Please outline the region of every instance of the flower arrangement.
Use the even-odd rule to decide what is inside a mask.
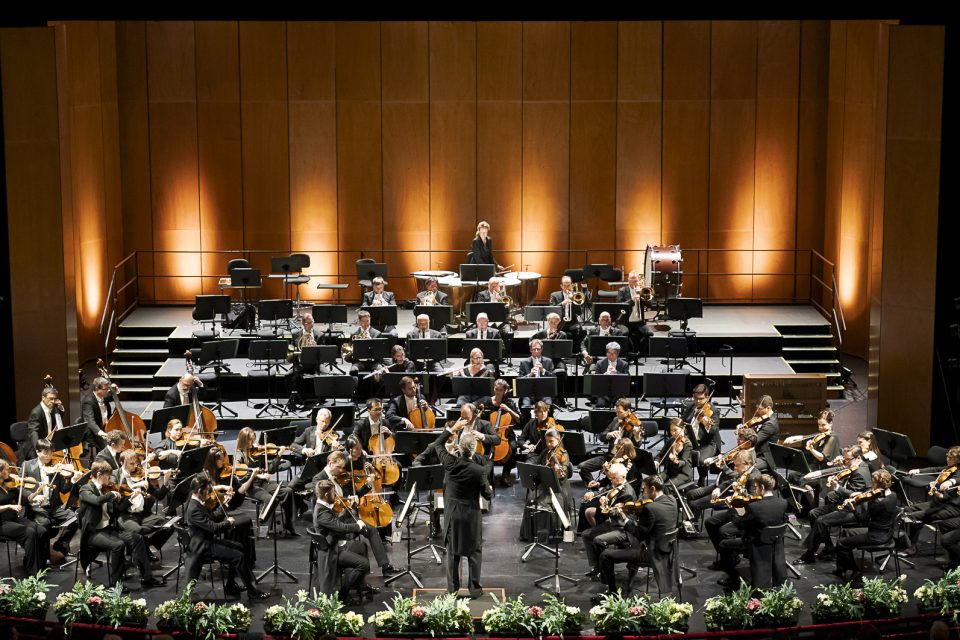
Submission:
[[[660,634],[681,633],[686,632],[693,610],[692,604],[678,603],[671,597],[664,598],[654,603],[642,594],[625,598],[619,593],[604,596],[601,602],[589,611],[597,634],[613,633],[636,634],[656,633]]]
[[[193,631],[199,616],[199,611],[192,600],[192,595],[196,585],[196,580],[190,580],[185,589],[176,599],[163,602],[154,609],[154,614],[157,620],[157,628],[168,630]]]
[[[397,593],[391,603],[385,603],[386,609],[370,616],[369,621],[374,627],[376,633],[392,633],[427,632],[432,636],[456,633],[471,633],[474,629],[466,599],[458,599],[455,594],[443,594],[427,604],[420,604],[411,598],[406,598]]]
[[[105,616],[105,609],[106,587],[89,582],[77,582],[72,589],[58,595],[54,603],[54,609],[57,617],[63,624],[68,635],[73,624],[79,622],[96,624],[101,622]]]
[[[359,635],[364,623],[363,617],[356,613],[342,610],[343,606],[336,595],[329,596],[324,593],[318,594],[314,591],[309,598],[305,590],[299,590],[294,601],[283,597],[283,604],[271,606],[264,612],[264,626],[267,633],[288,635],[299,640],[311,640],[325,634],[331,634],[339,637]]]
[[[914,596],[917,600],[918,609],[922,612],[938,611],[944,614],[960,611],[960,568],[955,568],[947,572],[936,581],[927,580],[914,592]]]
[[[249,630],[252,620],[251,613],[247,607],[239,603],[218,605],[199,602],[194,605],[197,610],[197,617],[195,625],[195,637],[205,640],[215,640],[216,636],[232,633],[245,632]]]
[[[36,574],[20,580],[9,578],[0,579],[0,615],[30,618],[43,619],[49,607],[47,596],[50,586],[46,581],[47,570],[45,569]]]
[[[760,627],[795,626],[798,622],[799,616],[805,603],[797,595],[794,585],[788,582],[779,587],[763,591],[759,607],[753,611],[752,627]]]
[[[116,628],[123,626],[145,626],[148,618],[149,613],[145,599],[134,600],[128,595],[124,594],[122,585],[118,584],[106,590],[103,603],[103,618],[101,622]]]
[[[527,635],[531,637],[556,636],[562,637],[566,634],[578,632],[582,626],[582,614],[579,608],[567,606],[563,601],[550,594],[545,594],[543,606],[529,606],[524,603],[522,595],[515,599],[508,599],[504,602],[499,601],[492,593],[491,596],[495,603],[494,607],[483,612],[481,620],[486,631],[494,634]]]
[[[734,592],[709,598],[705,603],[703,611],[707,630],[712,631],[745,629],[752,626],[754,615],[762,607],[762,600],[755,596],[753,588],[741,580],[741,586]]]
[[[862,587],[855,587],[850,584],[835,584],[819,587],[823,590],[811,606],[814,618],[818,622],[843,620],[868,619],[897,616],[908,599],[907,592],[901,587],[906,575],[901,576],[888,582],[879,577],[865,580]]]

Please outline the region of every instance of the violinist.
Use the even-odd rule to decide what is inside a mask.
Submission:
[[[599,497],[599,509],[608,518],[583,532],[582,539],[590,568],[584,575],[595,581],[600,581],[599,559],[600,553],[604,549],[603,541],[607,539],[603,535],[613,532],[622,532],[624,525],[623,516],[617,516],[616,505],[625,502],[635,502],[637,497],[633,487],[626,482],[626,468],[621,464],[612,464],[609,470],[609,474],[611,481],[611,489]]]
[[[125,485],[134,490],[128,501],[119,504],[118,523],[125,529],[143,536],[149,559],[154,562],[159,561],[159,556],[150,549],[160,550],[174,532],[172,527],[165,528],[161,526],[167,521],[164,516],[153,513],[155,504],[167,496],[171,488],[170,483],[173,469],[163,470],[154,480],[149,478],[135,451],[129,448],[121,454],[121,466],[111,474],[116,485]]]
[[[805,440],[804,448],[807,453],[815,462],[816,470],[827,469],[840,453],[840,447],[839,438],[832,433],[834,413],[828,409],[822,411],[818,414],[817,421],[818,432],[814,436],[805,438],[798,436],[790,436],[783,441],[785,445],[793,444]],[[805,486],[808,491],[802,494],[802,500],[808,511],[817,505],[820,492],[826,487],[826,479],[822,478],[819,482],[805,481],[802,473],[795,471],[789,471],[787,478],[789,484]]]
[[[164,431],[164,438],[153,448],[152,452],[147,455],[146,459],[148,463],[155,462],[163,469],[173,469],[177,468],[180,456],[184,448],[184,443],[177,444],[183,437],[184,431],[183,426],[180,420],[176,418],[172,418],[167,424]]]
[[[854,445],[843,448],[843,460],[841,473],[830,477],[827,484],[827,490],[823,496],[824,504],[810,511],[808,517],[812,528],[804,543],[806,550],[797,562],[803,564],[813,564],[819,559],[832,559],[835,553],[833,541],[830,536],[830,527],[855,525],[857,521],[853,512],[848,509],[840,510],[840,504],[855,493],[866,490],[871,485],[871,476],[868,464],[862,460],[862,454],[859,446]],[[824,549],[822,553],[816,554],[822,542]]]
[[[347,537],[352,534],[368,535],[370,527],[357,518],[345,519],[338,517],[334,511],[334,505],[342,500],[342,496],[338,495],[336,483],[326,479],[317,483],[315,490],[316,502],[313,522],[321,545],[317,554],[319,588],[327,593],[333,593],[337,588],[339,599],[344,602],[350,602],[350,590],[364,587],[364,579],[370,572],[370,565],[366,555],[366,550],[358,540],[347,541]],[[369,587],[369,591],[373,592],[375,588]],[[361,548],[357,548],[358,542]]]
[[[659,591],[664,596],[674,591],[673,577],[670,564],[672,549],[665,534],[676,526],[678,507],[675,497],[665,494],[663,484],[655,475],[643,478],[641,500],[642,507],[632,515],[625,514],[622,502],[617,509],[618,515],[624,517],[623,529],[613,531],[598,537],[596,541],[605,547],[599,555],[599,569],[602,582],[606,585],[608,595],[617,593],[615,565],[619,563],[649,563],[652,567]],[[594,596],[595,604],[605,595]]]
[[[606,344],[606,358],[594,362],[589,369],[588,373],[596,375],[629,375],[629,363],[625,360],[619,357],[620,351],[620,344],[612,341]],[[593,400],[594,406],[598,408],[610,406],[611,400],[610,396],[595,396]]]
[[[608,450],[605,454],[591,458],[579,464],[579,474],[585,485],[594,480],[593,474],[600,470],[604,463],[612,459],[615,445],[624,435],[633,439],[635,444],[643,438],[643,429],[634,424],[638,422],[632,418],[632,402],[627,398],[621,398],[614,404],[615,416],[603,432],[603,439],[608,442]]]
[[[451,376],[481,378],[491,378],[495,377],[494,366],[484,363],[484,354],[480,348],[473,348],[469,355],[469,364],[452,372]],[[457,397],[455,405],[460,406],[466,403],[477,403],[486,398],[482,395],[462,395]]]
[[[61,495],[69,493],[82,472],[73,470],[69,465],[53,465],[53,450],[49,440],[41,439],[36,444],[37,458],[23,462],[21,476],[28,478],[32,478],[39,484],[33,498],[29,500],[29,507],[34,524],[52,534],[55,528],[60,528],[60,536],[53,545],[52,549],[66,556],[69,550],[71,540],[78,528],[74,511],[62,501]],[[72,520],[72,524],[62,526]]]
[[[493,426],[498,408],[502,407],[504,415],[509,415],[513,424],[505,431],[511,448],[511,454],[503,461],[500,485],[508,488],[514,484],[513,472],[518,462],[527,460],[529,455],[536,450],[540,441],[542,432],[546,429],[549,412],[549,406],[543,401],[537,402],[534,406],[533,416],[523,428],[518,438],[512,425],[520,423],[521,417],[515,402],[508,397],[510,388],[506,380],[498,379],[495,384],[493,397],[488,401],[491,408],[490,421]]]
[[[23,567],[28,575],[33,575],[46,567],[49,556],[48,535],[47,530],[38,523],[27,518],[27,505],[21,494],[25,492],[14,486],[14,468],[6,460],[0,459],[0,536],[15,542],[24,549]]]
[[[304,460],[324,451],[328,451],[338,445],[339,435],[332,430],[332,415],[329,409],[323,407],[317,411],[314,422],[303,430],[294,440],[289,449],[300,456],[298,462],[302,464]]]
[[[570,512],[572,504],[569,479],[572,473],[572,466],[569,455],[563,447],[561,435],[556,429],[550,428],[543,432],[543,448],[534,460],[535,464],[549,467],[553,470],[560,488],[557,498],[566,512]],[[528,492],[523,514],[519,539],[525,541],[532,539],[538,530],[537,525],[534,521],[534,501],[530,499],[531,494]],[[553,511],[550,493],[545,491],[538,494],[536,505],[540,514],[549,514],[550,524],[550,530],[554,532],[563,531],[559,519]],[[547,528],[544,523],[541,528]]]
[[[678,487],[691,482],[693,477],[692,456],[692,446],[686,436],[686,431],[683,421],[679,418],[672,418],[670,424],[670,436],[658,456],[659,465],[662,470],[658,475],[664,484],[671,483]]]
[[[209,450],[204,461],[203,472],[211,482],[216,496],[211,495],[210,504],[216,507],[211,510],[215,513],[227,511],[226,515],[234,518],[234,525],[223,535],[228,539],[240,544],[251,566],[255,565],[256,557],[255,540],[253,534],[253,518],[246,512],[237,511],[257,479],[257,473],[247,470],[242,471],[229,464],[229,458],[222,446],[216,446]]]
[[[738,515],[737,510],[725,507],[728,499],[737,496],[745,496],[750,495],[755,491],[755,487],[761,476],[761,472],[757,466],[753,451],[747,450],[737,451],[733,461],[735,479],[722,490],[716,490],[712,495],[713,514],[705,520],[704,527],[716,551],[720,553],[722,540],[730,535],[731,527],[727,527]],[[723,570],[726,566],[722,561],[716,561],[711,568],[715,570]]]
[[[113,431],[106,433],[103,439],[106,445],[96,456],[94,461],[101,461],[111,466],[111,470],[117,470],[120,466],[120,456],[125,449],[125,445],[128,441],[126,434],[122,431]]]
[[[249,427],[245,427],[238,433],[233,463],[238,466],[245,465],[252,468],[259,467],[262,471],[258,472],[248,495],[263,504],[269,501],[277,486],[276,482],[270,479],[267,451],[257,448],[255,444],[257,437],[256,432]],[[289,537],[299,537],[294,524],[296,509],[293,498],[294,494],[288,486],[282,485],[277,496],[277,501],[283,512],[284,521],[283,526],[284,533]],[[271,517],[276,517],[276,510]],[[278,453],[282,453],[282,447]]]
[[[688,505],[695,514],[702,512],[709,508],[714,501],[719,495],[728,493],[728,488],[739,477],[735,470],[734,462],[737,454],[742,451],[753,453],[757,436],[752,428],[744,428],[736,435],[737,445],[727,453],[710,458],[705,461],[706,466],[720,469],[716,482],[700,487],[694,487],[688,490],[685,495]]]
[[[775,493],[777,482],[773,476],[764,473],[754,482],[752,496],[744,506],[742,515],[736,517],[721,529],[720,554],[720,561],[727,576],[717,582],[727,588],[737,588],[740,583],[740,577],[735,568],[737,553],[750,553],[751,586],[758,589],[768,589],[779,586],[786,581],[786,566],[782,540],[778,544],[770,556],[754,552],[761,532],[765,527],[780,525],[786,522],[788,505],[786,500]]]
[[[27,420],[28,438],[20,443],[18,457],[21,461],[36,458],[35,446],[39,439],[51,439],[53,431],[64,427],[65,412],[62,403],[59,398],[57,389],[51,385],[46,385],[43,390],[40,403],[30,412]]]
[[[695,450],[699,451],[700,467],[700,478],[705,478],[710,468],[702,462],[721,453],[721,439],[719,431],[718,417],[713,415],[713,410],[708,398],[708,387],[703,384],[697,384],[692,391],[692,402],[685,405],[682,417],[684,423],[690,425],[689,434],[693,439]]]
[[[753,417],[737,427],[737,431],[745,427],[751,427],[757,432],[757,441],[755,446],[758,462],[763,461],[765,470],[772,471],[776,469],[776,464],[769,446],[778,441],[779,431],[779,424],[774,409],[774,403],[772,397],[764,394],[759,401],[755,410]]]
[[[872,489],[855,494],[847,499],[854,509],[858,519],[859,528],[847,529],[846,535],[837,541],[836,566],[833,574],[845,580],[847,570],[853,572],[849,582],[856,584],[862,583],[862,573],[854,558],[854,550],[866,546],[878,546],[889,542],[892,538],[898,515],[898,497],[890,488],[892,484],[892,475],[887,471],[883,469],[871,473]]]
[[[913,504],[906,507],[904,513],[911,544],[909,552],[915,553],[917,540],[924,524],[938,523],[945,520],[960,517],[960,496],[956,488],[960,480],[960,445],[949,448],[946,454],[946,466],[911,469],[908,473],[912,476],[928,476],[931,480],[927,483],[930,499],[926,502]]]
[[[385,411],[385,420],[397,430],[406,428],[411,430],[415,427],[408,417],[421,410],[432,410],[426,400],[419,396],[417,383],[412,377],[404,376],[399,381],[401,394],[391,399]]]
[[[869,465],[871,472],[884,468],[886,463],[880,449],[875,435],[870,431],[864,431],[858,434],[857,440],[862,452],[862,457]]]
[[[191,482],[191,496],[184,511],[184,521],[190,532],[187,564],[186,568],[188,580],[196,580],[200,575],[203,561],[212,558],[228,565],[228,576],[224,591],[228,596],[237,596],[244,590],[235,582],[238,574],[250,600],[264,600],[270,597],[269,593],[259,590],[256,586],[248,558],[241,544],[233,540],[219,538],[215,536],[231,532],[237,521],[235,517],[227,515],[218,503],[212,511],[207,505],[213,491],[212,483],[205,474],[196,474]]]
[[[89,479],[79,490],[80,507],[77,514],[81,529],[80,561],[81,568],[86,569],[98,551],[106,551],[110,554],[108,584],[114,585],[122,582],[125,574],[128,554],[139,569],[142,588],[148,588],[166,585],[165,579],[153,577],[144,541],[140,534],[125,529],[115,524],[118,507],[126,500],[112,483],[111,477],[113,470],[106,461],[98,460],[92,464]]]

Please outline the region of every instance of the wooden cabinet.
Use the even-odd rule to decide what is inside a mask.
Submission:
[[[828,407],[827,398],[827,379],[825,374],[819,373],[807,374],[743,374],[743,388],[745,407],[745,419],[750,417],[763,394],[773,397],[775,411],[779,422],[781,438],[791,435],[808,435],[816,431],[816,420],[818,412]]]

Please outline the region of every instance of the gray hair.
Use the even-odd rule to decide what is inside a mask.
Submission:
[[[330,410],[326,408],[321,408],[318,412],[316,418],[315,424],[318,425],[321,423],[322,419],[326,419],[328,422],[332,418],[332,414]]]
[[[622,477],[626,478],[627,472],[626,467],[622,464],[618,463],[614,463],[609,468],[609,472],[611,476]]]
[[[472,457],[476,451],[477,443],[476,436],[471,432],[465,432],[460,435],[459,444],[462,457],[468,459]]]
[[[559,437],[559,432],[554,428],[550,428],[545,431],[544,435],[545,439],[547,437]]]

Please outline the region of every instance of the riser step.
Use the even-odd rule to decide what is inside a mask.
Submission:
[[[798,335],[825,334],[831,333],[831,326],[828,322],[821,324],[784,325],[775,324],[774,327],[782,334]]]
[[[177,327],[130,326],[120,326],[118,330],[118,337],[125,338],[138,336],[151,337],[161,337],[165,338],[170,336]]]

